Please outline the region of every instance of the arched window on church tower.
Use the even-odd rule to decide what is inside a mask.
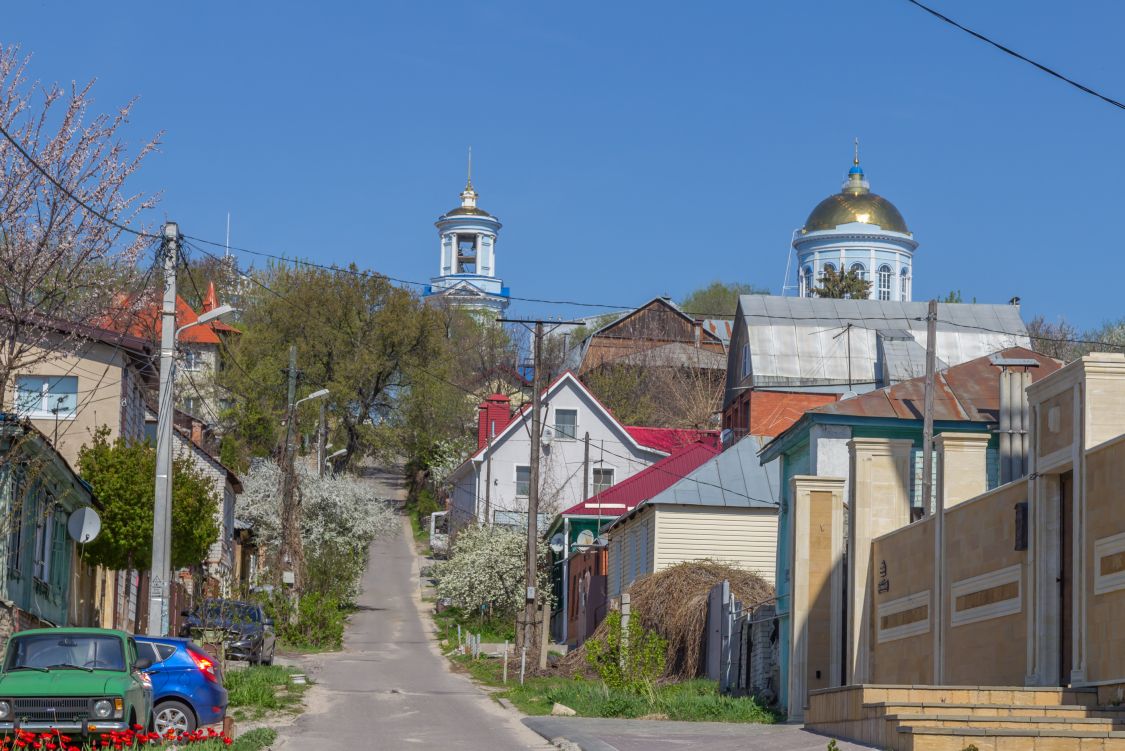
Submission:
[[[811,266],[805,266],[803,273],[803,287],[802,294],[807,297],[813,297],[813,271]]]
[[[887,301],[891,299],[891,282],[893,274],[892,270],[889,265],[884,264],[878,268],[878,300]]]
[[[902,267],[900,274],[900,300],[904,301],[908,301],[911,299],[910,294],[910,281],[911,281],[908,267]]]
[[[858,278],[865,280],[867,279],[867,270],[865,266],[861,263],[853,263],[851,267],[850,266],[850,271],[855,273]]]

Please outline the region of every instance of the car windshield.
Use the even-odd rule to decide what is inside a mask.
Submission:
[[[205,623],[222,622],[227,622],[235,624],[254,623],[260,621],[258,608],[250,604],[234,601],[222,601],[214,600],[206,602],[202,609],[202,619]]]
[[[107,670],[125,671],[123,646],[120,639],[110,635],[63,634],[39,634],[41,635],[17,636],[12,638],[5,667],[7,671],[26,669],[46,670],[57,669]]]

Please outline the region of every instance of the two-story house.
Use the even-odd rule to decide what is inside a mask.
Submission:
[[[551,383],[541,394],[543,429],[540,471],[538,522],[540,530],[560,511],[634,474],[666,456],[670,452],[646,444],[634,434],[646,436],[645,430],[623,426],[569,370]],[[494,393],[480,407],[477,450],[451,474],[451,510],[455,528],[473,521],[518,526],[526,525],[530,487],[531,409],[529,405],[512,414],[508,397]]]

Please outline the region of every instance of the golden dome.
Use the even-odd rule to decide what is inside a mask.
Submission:
[[[876,194],[868,192],[855,192],[844,190],[825,199],[818,204],[809,215],[802,230],[803,233],[834,229],[839,225],[855,222],[877,225],[884,230],[909,234],[905,221],[898,209],[888,200]]]
[[[863,171],[859,164],[858,144],[857,140],[855,160],[841,191],[821,201],[811,212],[802,229],[802,233],[836,229],[840,225],[856,222],[878,226],[884,230],[906,234],[910,234],[903,217],[896,207],[888,200],[871,192]]]

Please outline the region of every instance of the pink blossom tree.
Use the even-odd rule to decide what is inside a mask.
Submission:
[[[21,147],[0,136],[0,409],[7,405],[12,374],[32,365],[76,351],[84,345],[84,328],[105,320],[123,283],[136,279],[136,261],[155,239],[121,229],[135,226],[140,233],[140,213],[153,206],[157,197],[127,192],[126,183],[157,144],[156,138],[131,151],[121,137],[135,99],[109,115],[92,111],[91,82],[67,87],[28,80],[28,57],[16,46],[0,47],[0,125]],[[40,171],[20,152],[21,148],[44,169]],[[112,312],[120,320],[121,311]]]

